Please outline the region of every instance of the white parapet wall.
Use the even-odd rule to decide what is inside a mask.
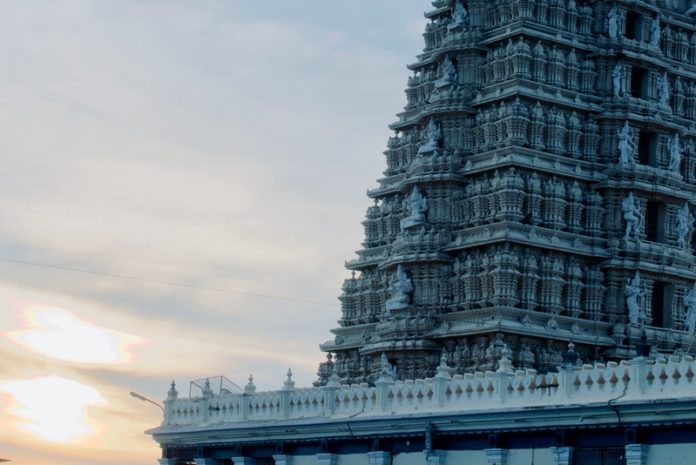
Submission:
[[[506,358],[501,359],[499,371],[451,376],[449,368],[442,362],[434,378],[396,381],[386,372],[372,387],[366,384],[354,385],[342,385],[334,378],[327,386],[315,388],[295,388],[289,376],[284,388],[278,391],[256,392],[251,382],[243,394],[213,394],[211,390],[204,391],[201,397],[179,398],[173,387],[165,403],[164,427],[189,426],[196,427],[220,424],[249,423],[317,418],[327,419],[379,417],[394,415],[455,412],[482,412],[494,410],[593,404],[611,402],[615,404],[660,402],[671,399],[696,398],[696,364],[691,356],[673,356],[668,359],[650,360],[642,357],[627,361],[562,368],[556,373],[540,374],[533,370],[515,370]]]

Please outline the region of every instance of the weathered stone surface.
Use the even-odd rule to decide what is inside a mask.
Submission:
[[[321,365],[317,385],[325,385],[332,375],[345,383],[373,382],[379,377],[382,353],[400,380],[434,376],[443,353],[455,374],[497,369],[503,350],[509,349],[514,366],[546,370],[558,367],[569,341],[575,342],[581,361],[601,362],[633,356],[646,344],[663,353],[692,351],[696,316],[696,262],[693,255],[693,214],[696,192],[696,31],[689,7],[671,8],[667,2],[498,1],[495,8],[487,0],[439,0],[426,15],[425,49],[413,65],[406,92],[407,101],[387,145],[385,177],[368,194],[376,203],[367,210],[363,248],[347,266],[355,272],[343,285],[341,318],[333,340],[321,345],[332,357]]]

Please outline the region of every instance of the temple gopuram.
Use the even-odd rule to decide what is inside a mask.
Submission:
[[[391,127],[394,133],[386,145],[386,169],[368,194],[373,204],[366,211],[363,246],[346,266],[353,274],[342,285],[340,320],[331,340],[320,345],[326,356],[313,387],[297,388],[289,371],[279,391],[257,392],[252,378],[242,392],[232,393],[205,382],[198,395],[182,400],[173,384],[167,396],[163,425],[148,432],[163,446],[162,465],[518,465],[692,465],[696,449],[696,242],[693,236],[696,201],[696,2],[676,0],[436,0],[426,13],[425,48],[409,68],[405,107]]]

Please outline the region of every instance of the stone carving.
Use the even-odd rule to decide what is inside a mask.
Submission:
[[[450,31],[455,30],[468,24],[469,20],[469,15],[467,10],[463,4],[460,0],[456,0],[455,5],[452,12],[452,20],[446,28]]]
[[[392,381],[397,379],[397,371],[396,366],[390,364],[387,357],[385,353],[382,353],[380,359],[380,372],[379,381]]]
[[[630,324],[638,325],[644,320],[644,315],[642,310],[644,297],[647,292],[642,287],[640,275],[638,271],[637,271],[632,279],[629,279],[624,289],[624,294],[626,298],[626,304],[628,312],[628,319]]]
[[[623,217],[626,223],[624,240],[628,241],[632,239],[640,243],[640,233],[644,218],[636,203],[632,192],[622,201],[622,209]]]
[[[679,173],[681,165],[682,155],[683,150],[681,146],[679,136],[677,132],[672,138],[669,143],[669,153],[670,157],[669,159],[668,170],[677,173]]]
[[[387,312],[404,309],[409,307],[411,303],[411,295],[414,289],[412,282],[403,268],[402,265],[399,265],[396,272],[392,277],[390,284],[390,290],[391,298],[386,301],[386,308]]]
[[[687,247],[689,234],[690,234],[694,223],[694,218],[690,211],[689,205],[687,201],[679,211],[676,222],[676,228],[677,244],[679,248],[684,249]]]
[[[685,319],[685,325],[687,330],[690,334],[694,334],[696,331],[696,282],[695,282],[684,297],[684,303],[686,312]]]
[[[442,135],[440,127],[432,118],[428,124],[427,131],[427,139],[426,143],[419,148],[418,154],[428,154],[436,151],[439,147],[442,139]]]
[[[637,144],[627,121],[626,121],[622,127],[618,130],[617,135],[618,140],[617,147],[619,154],[620,165],[631,165],[635,163],[635,157],[637,149]]]
[[[608,13],[606,21],[607,23],[607,30],[609,37],[612,41],[617,40],[619,36],[619,13],[616,6],[612,6],[612,7]]]
[[[408,206],[409,216],[400,221],[400,226],[402,231],[425,223],[426,219],[425,214],[428,210],[428,206],[427,199],[422,195],[417,186],[414,187],[408,202]]]
[[[671,94],[671,90],[667,74],[665,71],[663,74],[659,76],[657,84],[658,96],[658,100],[660,105],[665,106],[669,106],[669,103]]]
[[[619,61],[614,65],[612,72],[612,81],[613,95],[617,98],[625,96],[625,77],[626,73],[624,67],[623,62]]]
[[[442,73],[441,77],[435,82],[436,89],[440,89],[446,87],[452,86],[456,86],[458,82],[458,74],[455,66],[450,58],[446,57],[441,67]]]
[[[343,282],[340,328],[323,350],[335,354],[333,370],[343,383],[374,383],[380,372],[379,352],[406,342],[412,349],[394,351],[401,377],[434,377],[440,351],[445,348],[455,374],[495,369],[497,345],[482,323],[490,316],[501,323],[500,330],[516,361],[535,369],[552,369],[572,337],[582,359],[604,361],[604,342],[610,337],[629,350],[635,349],[640,327],[629,328],[626,299],[631,300],[632,321],[650,325],[649,305],[631,279],[635,270],[669,268],[674,284],[675,324],[685,321],[680,308],[687,290],[678,276],[690,276],[696,212],[679,211],[696,181],[692,151],[686,139],[696,115],[696,36],[669,5],[680,3],[685,11],[689,1],[650,0],[645,2],[534,0],[506,0],[476,3],[463,0],[438,0],[428,15],[425,37],[426,50],[413,65],[406,91],[406,107],[393,127],[397,134],[388,140],[384,175],[369,195],[378,202],[366,211],[364,246],[347,266],[357,273]],[[654,236],[646,202],[654,196],[663,212],[660,239],[639,247],[640,239]],[[651,328],[650,335],[664,351],[683,347],[683,334],[670,337],[671,328]],[[646,72],[648,96],[639,100],[631,98],[632,82]],[[422,337],[425,319],[432,322],[434,332]],[[651,142],[649,166],[639,166]],[[559,324],[560,331],[544,331],[548,322]],[[598,352],[586,341],[596,335]],[[642,304],[647,319],[635,314]],[[320,379],[331,376],[328,363]]]
[[[659,49],[660,45],[661,35],[662,34],[660,22],[660,16],[656,15],[652,21],[650,27],[650,33],[649,46]]]
[[[690,16],[696,14],[696,1],[692,1],[691,4],[684,13],[686,15]]]

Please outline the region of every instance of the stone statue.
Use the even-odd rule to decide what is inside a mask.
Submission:
[[[394,310],[404,309],[410,306],[411,300],[410,296],[414,289],[412,282],[401,265],[399,265],[396,272],[392,277],[390,284],[390,290],[391,298],[386,301],[386,309],[389,314]]]
[[[669,104],[671,94],[671,90],[666,71],[658,79],[657,85],[658,95],[658,100],[661,106],[668,106]]]
[[[426,222],[425,214],[428,210],[427,200],[420,192],[417,186],[414,186],[414,188],[408,202],[408,208],[410,215],[402,220],[401,220],[400,225],[402,231],[415,226],[420,225]]]
[[[621,165],[629,165],[635,163],[635,156],[637,149],[637,145],[632,134],[627,120],[622,127],[617,133],[618,140],[617,144],[617,148],[619,152]]]
[[[689,333],[694,334],[696,331],[696,281],[684,297],[684,304],[686,308],[685,324]]]
[[[428,124],[427,133],[427,142],[418,149],[418,154],[427,154],[436,151],[439,147],[442,137],[441,131],[439,126],[432,118]]]
[[[650,30],[650,36],[649,45],[655,48],[659,48],[660,44],[662,30],[661,32],[660,18],[658,14],[651,23]]]
[[[641,280],[639,272],[637,271],[632,279],[629,279],[624,289],[624,294],[626,298],[626,303],[628,311],[629,324],[639,325],[643,317],[643,313],[641,309],[643,299],[645,295],[646,291],[641,288]]]
[[[448,31],[454,30],[468,24],[469,19],[469,15],[467,10],[460,0],[456,0],[454,8],[452,14],[452,20],[448,27]]]
[[[619,32],[619,14],[616,6],[612,6],[612,7],[607,16],[607,29],[609,37],[612,41],[618,40]]]
[[[635,200],[632,192],[622,201],[622,207],[623,217],[626,222],[625,241],[629,241],[632,236],[635,241],[640,242],[640,231],[643,220],[643,216],[635,203]]]
[[[687,201],[679,211],[676,220],[676,228],[677,244],[680,249],[685,249],[687,246],[688,237],[693,227],[694,219],[693,215],[691,214],[688,202]]]
[[[396,366],[390,364],[387,357],[385,353],[382,353],[380,359],[380,380],[388,381],[389,380],[395,380],[397,377]]]
[[[692,1],[691,4],[691,6],[683,13],[688,16],[695,14],[696,14],[696,1]]]
[[[614,97],[621,97],[625,95],[624,80],[625,76],[625,72],[623,64],[620,60],[615,65],[612,71],[612,77],[613,93]]]
[[[453,86],[458,84],[458,74],[455,66],[450,58],[446,57],[441,67],[442,71],[442,75],[434,84],[436,89],[445,88],[443,87]]]
[[[683,150],[682,150],[680,142],[678,133],[677,132],[669,142],[669,154],[670,156],[668,168],[670,171],[678,173],[680,170],[682,155]]]

